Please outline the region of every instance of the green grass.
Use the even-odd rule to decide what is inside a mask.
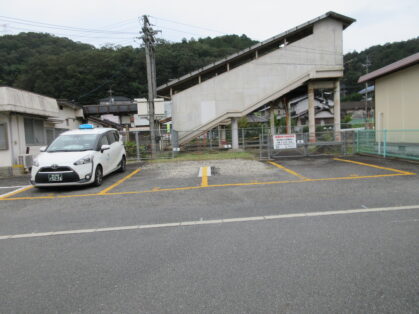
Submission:
[[[254,154],[247,152],[239,152],[224,151],[220,152],[207,152],[185,153],[179,153],[173,158],[167,159],[163,159],[149,160],[149,162],[158,163],[165,162],[188,161],[214,160],[229,159],[252,159],[250,160],[256,159]]]

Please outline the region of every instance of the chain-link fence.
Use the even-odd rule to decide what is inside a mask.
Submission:
[[[415,160],[419,160],[419,130],[358,130],[356,133],[356,152],[370,154],[379,155],[385,157],[395,157]]]
[[[179,155],[179,153],[201,153],[208,152],[225,151],[232,148],[232,133],[230,127],[223,127],[207,131],[197,132],[198,135],[185,141],[183,140],[192,132],[175,132],[164,129],[156,130],[156,151],[153,157],[152,153],[151,140],[149,132],[134,131],[126,132],[121,132],[127,153],[128,160],[140,160],[173,158]],[[251,152],[257,153],[259,146],[259,138],[260,134],[266,134],[268,128],[263,127],[259,128],[244,128],[238,130],[239,138],[239,149]]]
[[[165,129],[157,130],[156,151],[154,155],[152,154],[151,141],[149,132],[134,131],[122,133],[127,153],[127,160],[171,159],[181,154],[193,153],[200,154],[221,151],[227,151],[232,149],[232,132],[230,126],[224,126],[208,131],[196,132],[192,139],[187,139],[191,132],[177,132],[169,131]],[[342,131],[338,133],[331,130],[316,133],[315,137],[311,138],[308,133],[296,133],[297,148],[293,149],[274,149],[273,144],[273,136],[270,128],[264,126],[256,128],[242,128],[238,129],[238,148],[242,151],[252,153],[262,159],[269,159],[282,157],[313,156],[336,154],[350,154],[354,151],[353,147],[354,140],[353,131]]]
[[[351,130],[342,130],[336,133],[333,129],[329,131],[317,132],[311,136],[309,133],[295,133],[295,147],[281,148],[275,147],[274,138],[270,133],[260,136],[260,142],[259,159],[264,160],[283,158],[309,157],[339,155],[352,155],[355,151],[355,131]]]
[[[304,157],[328,155],[350,155],[354,153],[362,153],[378,155],[385,157],[395,157],[415,160],[419,160],[419,130],[358,130],[346,129],[336,132],[331,128],[326,127],[320,130],[317,126],[315,136],[311,138],[308,132],[294,132],[296,139],[296,147],[292,149],[274,149],[273,136],[270,128],[263,126],[256,128],[243,128],[238,130],[238,145],[240,150],[252,153],[262,159],[268,159],[292,157]],[[128,159],[141,160],[169,158],[175,158],[178,154],[189,153],[199,153],[223,151],[232,149],[232,134],[230,126],[224,126],[208,131],[197,132],[193,139],[182,141],[191,132],[177,132],[175,139],[172,131],[162,129],[157,131],[156,152],[152,157],[150,134],[147,132],[138,131],[122,133],[125,144]],[[279,128],[275,128],[275,134],[285,134],[286,132]]]

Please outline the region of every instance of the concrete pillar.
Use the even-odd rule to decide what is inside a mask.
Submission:
[[[177,148],[179,147],[179,143],[178,138],[179,138],[178,133],[178,131],[177,131],[172,128],[171,133],[171,140],[172,148]]]
[[[239,149],[239,143],[238,126],[238,119],[236,118],[232,118],[231,120],[232,138],[232,149],[236,149],[235,150]]]
[[[286,98],[283,98],[284,108],[285,106],[286,118],[286,134],[291,134],[292,130],[291,115],[291,108],[289,103],[288,103]]]
[[[221,132],[221,127],[219,124],[217,128],[218,132],[218,146],[221,147],[222,147]]]
[[[219,146],[222,147],[226,144],[226,131],[224,126],[219,126]]]
[[[310,142],[314,142],[316,141],[316,137],[315,132],[316,134],[315,127],[315,106],[314,93],[314,89],[311,83],[309,83],[308,86],[308,111],[309,131],[309,140]]]
[[[274,105],[275,104],[271,103],[270,110],[269,109],[270,117],[270,127],[271,135],[274,135],[276,133],[275,130],[275,118],[274,109]]]
[[[340,82],[339,80],[335,82],[334,97],[334,124],[335,138],[336,142],[341,140],[341,136],[340,132],[341,128],[341,114],[340,93]]]

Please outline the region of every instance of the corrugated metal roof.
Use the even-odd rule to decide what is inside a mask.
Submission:
[[[364,75],[359,78],[358,83],[362,83],[370,80],[374,80],[377,78],[391,73],[402,69],[415,64],[419,62],[419,52],[400,60],[381,68],[370,73]]]
[[[202,73],[214,68],[218,67],[231,61],[246,53],[253,52],[261,48],[270,44],[275,41],[285,39],[286,37],[299,32],[309,27],[322,20],[328,18],[332,18],[341,21],[344,29],[356,21],[355,19],[342,15],[332,11],[330,11],[314,19],[308,21],[300,25],[286,31],[280,34],[263,41],[243,50],[211,64],[178,78],[158,87],[156,91],[160,91],[170,87],[178,84],[189,79],[189,78],[196,77]]]
[[[375,90],[375,86],[373,85],[371,86],[367,86],[369,87],[365,89],[365,88],[359,91],[358,94],[362,94],[361,95],[372,92]]]

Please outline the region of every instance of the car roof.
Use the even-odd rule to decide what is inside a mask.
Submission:
[[[96,135],[105,133],[109,131],[117,131],[116,129],[110,128],[95,128],[91,129],[76,129],[67,131],[62,133],[61,135],[65,135],[82,134],[96,134]]]

